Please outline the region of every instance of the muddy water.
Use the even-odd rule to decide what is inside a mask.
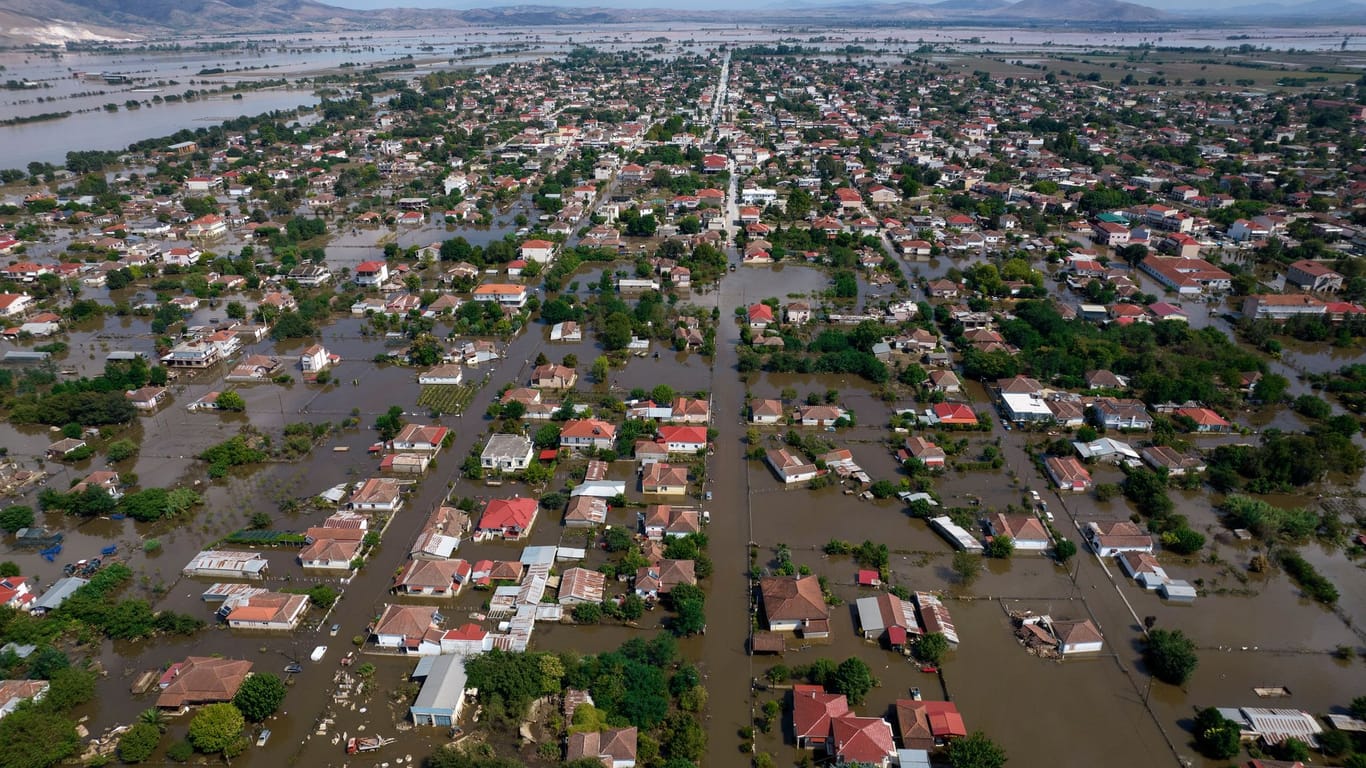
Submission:
[[[744,470],[743,387],[736,373],[739,327],[729,320],[736,308],[758,299],[759,281],[746,290],[746,281],[772,280],[772,276],[755,272],[741,272],[723,279],[720,291],[721,322],[717,330],[717,353],[714,366],[713,422],[720,433],[711,462],[712,520],[709,529],[709,553],[715,564],[708,597],[706,634],[702,642],[700,669],[706,675],[709,692],[709,718],[706,724],[709,741],[708,764],[713,766],[734,765],[738,760],[736,732],[752,721],[751,701],[742,694],[741,686],[756,674],[746,650],[751,602],[747,543],[754,540],[753,512],[769,506],[777,497],[750,496],[749,473]]]

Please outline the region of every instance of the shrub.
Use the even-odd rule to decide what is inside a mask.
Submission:
[[[150,757],[160,743],[161,733],[157,726],[147,723],[140,722],[135,724],[120,737],[117,748],[119,759],[126,763],[139,763]]]
[[[1334,605],[1339,597],[1339,591],[1328,579],[1320,574],[1312,565],[1296,552],[1288,550],[1280,554],[1281,565],[1310,598],[1328,605]]]

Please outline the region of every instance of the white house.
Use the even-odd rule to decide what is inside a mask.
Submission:
[[[508,434],[493,434],[481,453],[481,468],[492,469],[504,472],[513,472],[525,470],[530,464],[534,456],[534,446],[531,440],[522,435]]]
[[[463,380],[463,367],[456,364],[445,364],[434,367],[418,375],[418,383],[425,386],[452,385],[460,385]]]

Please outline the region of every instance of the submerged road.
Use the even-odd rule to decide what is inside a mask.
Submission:
[[[749,510],[748,470],[744,456],[744,387],[737,374],[739,328],[734,319],[734,308],[745,304],[740,281],[722,278],[717,298],[720,315],[712,374],[713,422],[719,433],[708,471],[712,521],[708,529],[709,553],[715,564],[707,599],[708,626],[699,663],[709,694],[707,729],[709,744],[707,763],[714,766],[733,765],[746,760],[738,751],[738,730],[752,723],[751,701],[748,692],[753,669],[746,651],[751,625],[751,584],[749,579],[748,543],[752,538]],[[724,117],[731,56],[728,52],[721,68],[712,117],[712,136]],[[738,212],[735,207],[736,182],[733,176],[728,191],[726,231],[728,253],[733,261],[739,261],[730,246]]]

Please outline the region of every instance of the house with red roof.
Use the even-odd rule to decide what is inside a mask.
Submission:
[[[568,420],[561,430],[559,447],[578,450],[597,449],[610,449],[615,439],[616,427],[609,422],[594,418]]]
[[[755,303],[748,307],[747,315],[750,328],[761,330],[774,322],[774,316],[773,309],[765,303]]]
[[[700,426],[683,426],[667,425],[659,428],[658,432],[660,440],[664,442],[669,453],[677,453],[696,454],[705,451],[708,443],[707,428]]]
[[[0,578],[0,606],[21,609],[38,597],[32,592],[26,577],[18,576]]]
[[[482,539],[500,537],[506,540],[517,540],[527,536],[536,518],[538,507],[537,499],[517,497],[511,499],[493,499],[488,502],[475,530],[475,539]]]
[[[1233,425],[1211,409],[1202,407],[1176,408],[1175,415],[1191,419],[1195,423],[1197,432],[1212,433],[1221,433],[1233,431]]]
[[[807,749],[826,748],[831,735],[831,721],[835,718],[851,713],[845,695],[828,693],[819,685],[794,685],[793,690],[792,723],[798,747]]]
[[[859,717],[851,714],[835,718],[831,721],[831,737],[826,750],[834,753],[837,765],[877,766],[881,768],[888,768],[896,754],[896,750],[891,725],[881,717]]]
[[[961,715],[953,702],[929,701],[919,701],[908,699],[899,699],[894,703],[899,734],[903,747],[909,749],[930,749],[942,745],[955,738],[966,737],[968,733]]]
[[[968,405],[961,403],[937,403],[932,407],[932,412],[940,424],[951,426],[978,426],[978,421],[976,414]]]
[[[366,261],[358,265],[353,272],[353,280],[358,286],[376,288],[384,284],[389,278],[389,271],[385,261]]]
[[[1089,473],[1076,458],[1071,456],[1065,457],[1050,456],[1045,461],[1045,468],[1053,482],[1062,490],[1081,492],[1088,490],[1093,483]]]

